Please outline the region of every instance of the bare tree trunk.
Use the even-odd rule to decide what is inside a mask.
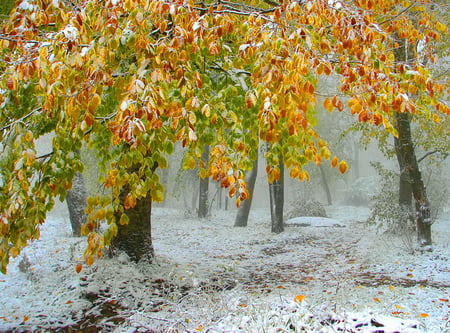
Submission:
[[[249,198],[243,201],[238,209],[234,225],[236,227],[246,227],[248,223],[249,212],[250,212],[252,201],[254,194],[254,190],[257,176],[258,168],[258,155],[253,163],[253,169],[248,172],[245,179],[249,193]]]
[[[199,195],[198,217],[200,218],[204,218],[208,216],[209,210],[208,198],[209,196],[209,178],[207,177],[205,178],[200,178]],[[209,156],[210,150],[209,146],[205,145],[203,150],[202,157],[201,157],[205,167],[207,168],[209,163]]]
[[[411,192],[414,199],[415,211],[415,218],[417,229],[417,234],[419,245],[424,247],[432,245],[431,232],[431,214],[430,205],[419,167],[412,138],[411,129],[411,115],[406,112],[396,112],[396,128],[398,132],[398,137],[395,141],[397,158],[399,162],[400,170],[400,181],[399,198],[401,206],[411,205],[410,202]],[[405,64],[411,62],[415,53],[413,49],[414,45],[409,44],[404,39],[398,38],[398,47],[394,49],[394,53],[396,62]]]
[[[396,151],[398,158],[400,169],[400,187],[399,198],[401,206],[411,205],[411,192],[414,199],[415,209],[415,217],[417,229],[417,233],[418,241],[420,246],[427,246],[432,245],[431,232],[431,218],[430,205],[417,160],[412,139],[410,121],[411,123],[411,115],[407,113],[396,113],[397,127],[399,136],[396,140]]]
[[[270,204],[271,214],[271,231],[275,233],[280,233],[284,231],[283,211],[284,205],[284,165],[281,155],[280,160],[279,166],[280,170],[280,179],[273,182],[269,185]]]
[[[86,205],[87,193],[82,173],[76,173],[74,177],[73,182],[72,189],[67,192],[66,202],[67,204],[72,231],[74,236],[80,236],[81,227],[86,221],[87,217],[85,213]]]
[[[332,205],[332,198],[331,193],[326,176],[325,172],[322,165],[319,166],[322,182],[322,184],[325,191],[326,192],[327,200],[328,205]]]

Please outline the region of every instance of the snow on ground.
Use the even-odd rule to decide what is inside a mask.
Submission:
[[[450,211],[433,225],[434,251],[422,253],[415,251],[411,238],[405,236],[379,235],[364,223],[369,213],[368,209],[334,205],[327,210],[332,223],[320,218],[308,218],[308,222],[288,223],[285,232],[279,235],[270,233],[270,214],[265,210],[252,211],[248,228],[233,228],[235,212],[214,212],[212,217],[202,220],[184,215],[180,210],[155,208],[153,214],[153,234],[157,263],[152,265],[132,264],[124,257],[98,260],[92,267],[85,266],[78,275],[74,266],[81,261],[84,239],[71,237],[67,218],[60,210],[50,215],[42,230],[41,240],[32,243],[22,255],[12,261],[7,275],[0,275],[0,331],[86,331],[93,327],[105,332],[364,332],[450,332],[449,316],[450,258]]]

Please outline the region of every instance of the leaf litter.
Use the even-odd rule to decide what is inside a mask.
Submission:
[[[368,209],[344,206],[331,206],[327,214],[340,223],[326,227],[315,227],[312,217],[308,226],[288,225],[282,234],[270,234],[270,216],[267,210],[253,210],[247,228],[233,228],[235,211],[215,212],[212,217],[203,220],[184,216],[182,210],[155,208],[153,214],[153,235],[157,263],[150,265],[130,263],[125,256],[101,259],[92,266],[80,266],[85,239],[71,237],[67,215],[62,207],[51,214],[43,227],[41,239],[31,244],[22,255],[11,262],[8,273],[0,281],[0,332],[37,331],[168,332],[419,332],[450,332],[448,299],[450,282],[449,246],[450,232],[450,213],[446,212],[433,226],[435,246],[433,252],[411,253],[405,249],[401,236],[379,235],[363,222],[369,214]]]

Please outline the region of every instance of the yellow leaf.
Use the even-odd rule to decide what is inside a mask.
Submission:
[[[390,291],[394,291],[395,289],[395,287],[391,285],[390,284],[389,289]]]
[[[298,303],[302,303],[304,300],[306,296],[304,295],[298,295],[294,297],[294,301]]]
[[[101,103],[101,97],[97,94],[95,94],[91,99],[89,102],[88,106],[88,110],[90,113],[94,113],[95,111]]]
[[[323,103],[323,104],[325,108],[328,112],[332,112],[334,108],[333,104],[331,99],[327,98],[326,98]]]
[[[393,306],[397,309],[401,309],[404,308],[400,305],[395,305]]]
[[[436,25],[436,30],[437,30],[442,33],[443,33],[447,32],[447,28],[446,25],[442,24],[444,23],[438,22]]]

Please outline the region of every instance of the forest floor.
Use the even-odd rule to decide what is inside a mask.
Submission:
[[[203,220],[184,215],[182,210],[155,208],[153,214],[153,237],[157,263],[150,265],[130,263],[125,256],[99,260],[91,267],[84,265],[80,274],[75,271],[76,264],[81,262],[86,239],[70,237],[68,217],[56,209],[42,228],[41,240],[34,242],[17,258],[10,263],[7,275],[0,275],[0,332],[54,331],[71,332],[336,332],[450,332],[449,316],[450,308],[450,212],[445,212],[433,225],[434,248],[432,252],[421,252],[414,249],[412,237],[379,234],[365,223],[369,213],[366,207],[330,206],[327,213],[332,220],[310,218],[288,224],[283,234],[270,233],[270,213],[264,209],[251,212],[248,228],[233,228],[235,211],[220,211]]]

